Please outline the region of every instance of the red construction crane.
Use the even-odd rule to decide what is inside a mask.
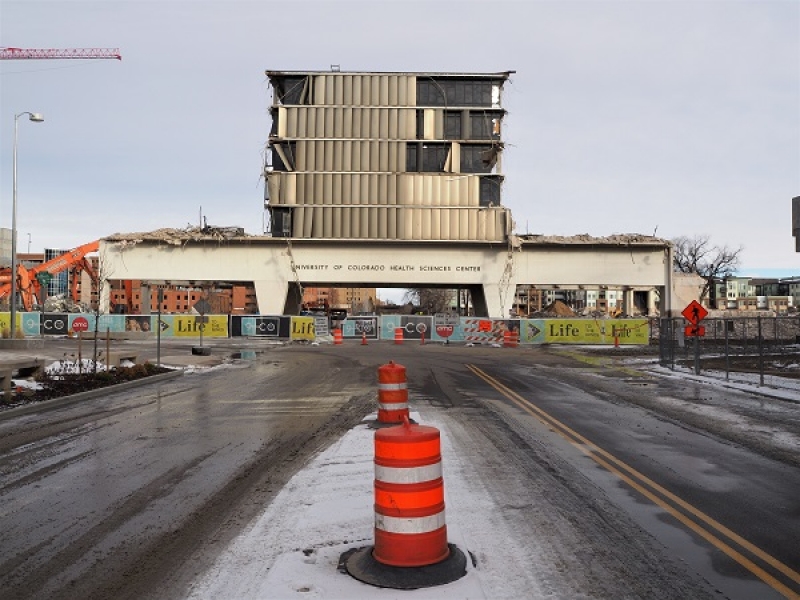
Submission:
[[[29,49],[5,47],[0,49],[0,60],[31,59],[114,59],[121,60],[122,58],[118,48],[81,48],[59,49]]]

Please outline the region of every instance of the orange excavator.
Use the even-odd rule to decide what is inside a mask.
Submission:
[[[50,260],[29,269],[19,263],[17,267],[17,289],[20,295],[21,301],[26,311],[31,311],[35,305],[40,305],[43,300],[41,293],[42,286],[46,286],[52,277],[66,270],[72,270],[72,278],[70,290],[72,299],[78,301],[78,284],[80,280],[80,274],[83,270],[91,277],[92,281],[97,281],[97,275],[86,256],[98,250],[100,241],[93,241],[73,249]],[[6,300],[11,294],[11,268],[0,269],[0,301]]]

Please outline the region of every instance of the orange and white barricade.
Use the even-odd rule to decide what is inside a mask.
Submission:
[[[402,423],[404,419],[409,417],[407,382],[406,375],[406,368],[402,365],[390,361],[389,363],[378,368],[378,422],[383,423]]]

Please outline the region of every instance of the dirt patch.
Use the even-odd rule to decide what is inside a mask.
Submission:
[[[10,398],[0,398],[0,408],[8,408],[61,397],[115,385],[148,377],[172,371],[170,369],[150,363],[145,363],[126,367],[120,367],[104,371],[77,373],[45,373],[35,378],[38,389],[20,386],[13,390]]]

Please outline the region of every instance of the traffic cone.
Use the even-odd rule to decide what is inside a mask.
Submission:
[[[362,338],[361,345],[368,345],[366,334],[365,332],[362,332]]]

